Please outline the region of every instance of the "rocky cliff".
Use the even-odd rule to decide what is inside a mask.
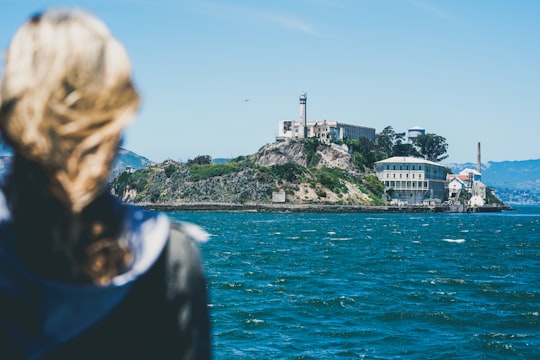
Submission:
[[[267,166],[280,165],[292,162],[305,167],[311,166],[319,168],[325,167],[334,168],[350,171],[357,170],[352,162],[346,146],[343,147],[336,144],[324,145],[313,142],[307,144],[299,141],[284,141],[267,145],[261,148],[255,156],[257,165]]]
[[[254,155],[238,158],[223,164],[192,165],[188,166],[169,160],[157,165],[150,165],[143,169],[121,173],[111,184],[111,191],[125,201],[140,203],[161,203],[172,204],[202,202],[237,203],[268,203],[281,196],[286,202],[299,204],[306,203],[354,204],[365,205],[381,203],[382,185],[374,175],[367,175],[359,173],[352,163],[349,154],[337,145],[327,146],[311,141],[291,141],[265,145]]]

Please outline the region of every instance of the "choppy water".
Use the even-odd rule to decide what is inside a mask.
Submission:
[[[213,237],[201,247],[210,288],[214,349],[215,359],[396,359],[540,359],[540,207],[521,207],[516,211],[493,214],[271,214],[245,213],[169,213],[174,219],[191,221],[203,226]]]

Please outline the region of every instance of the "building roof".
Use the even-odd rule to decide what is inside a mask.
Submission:
[[[465,174],[447,174],[447,180],[454,179],[458,179],[463,181],[467,181],[469,180],[469,176]]]
[[[389,158],[376,162],[376,164],[400,163],[411,164],[427,164],[435,166],[444,167],[446,167],[444,165],[423,159],[421,158],[409,157],[395,156],[397,157],[393,157]]]

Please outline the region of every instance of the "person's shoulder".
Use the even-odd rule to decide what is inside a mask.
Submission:
[[[186,344],[184,358],[195,359],[211,359],[211,346],[208,307],[207,282],[199,249],[199,243],[207,240],[209,236],[203,229],[194,224],[172,222],[168,244],[166,267],[166,298],[168,303],[173,305],[175,316],[167,316],[168,321],[176,320],[173,327],[179,330],[180,336],[180,342],[177,337],[173,337],[171,343],[178,344]],[[167,333],[174,334],[175,330]]]
[[[7,200],[3,190],[0,190],[0,222],[2,222],[7,221],[11,219],[11,213],[7,204]]]
[[[172,221],[171,224],[171,239],[176,239],[173,241],[178,241],[182,242],[189,241],[193,243],[203,243],[207,242],[210,236],[203,228],[199,226],[192,223],[186,222],[176,222]]]
[[[171,225],[168,248],[170,253],[169,259],[174,260],[181,260],[185,264],[189,264],[195,262],[200,262],[199,248],[199,244],[207,241],[209,237],[209,234],[199,226],[191,223],[183,222],[172,222]]]

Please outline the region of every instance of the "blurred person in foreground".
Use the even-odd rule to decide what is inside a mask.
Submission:
[[[196,240],[204,241],[208,234],[192,224],[171,224],[165,215],[122,204],[107,191],[107,180],[121,140],[122,131],[137,112],[139,97],[132,83],[129,59],[124,49],[100,20],[82,10],[48,10],[33,17],[17,31],[7,51],[0,91],[0,128],[4,140],[15,152],[12,168],[0,192],[0,359],[204,359],[210,357],[210,341],[206,283]]]

